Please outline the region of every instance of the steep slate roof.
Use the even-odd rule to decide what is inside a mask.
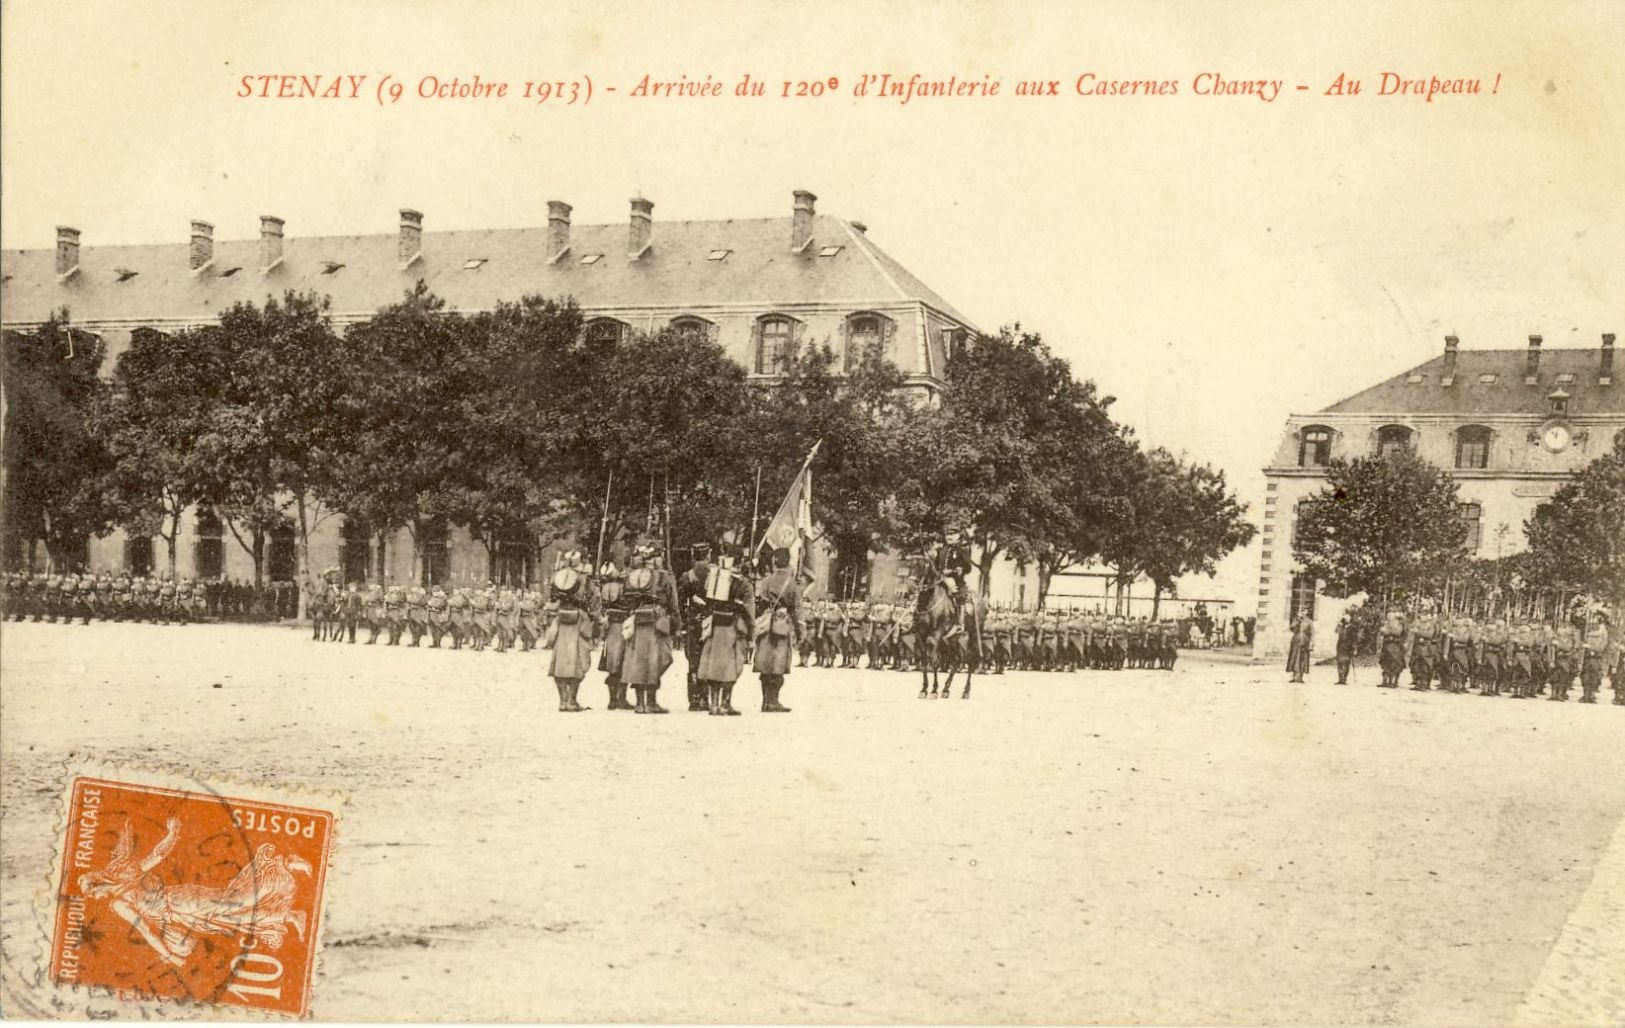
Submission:
[[[1571,373],[1575,380],[1562,386],[1571,396],[1569,407],[1571,414],[1625,413],[1625,367],[1616,359],[1612,386],[1599,385],[1601,347],[1544,349],[1540,358],[1538,380],[1533,386],[1524,383],[1528,350],[1459,350],[1453,385],[1441,385],[1446,359],[1444,354],[1323,409],[1321,413],[1508,414],[1545,415],[1549,410],[1548,396],[1558,387],[1558,375]],[[1480,382],[1481,375],[1495,374],[1494,383]],[[1420,374],[1422,381],[1413,384],[1409,379]]]
[[[969,326],[969,321],[844,220],[820,214],[814,220],[813,243],[801,254],[790,253],[791,218],[653,223],[652,248],[637,261],[627,260],[628,225],[573,224],[570,254],[550,265],[546,227],[422,233],[422,258],[405,271],[399,267],[395,234],[285,238],[282,263],[267,275],[260,274],[260,240],[216,240],[212,267],[197,276],[188,267],[189,243],[81,247],[80,271],[63,284],[56,281],[54,249],[6,250],[1,257],[0,320],[7,324],[40,322],[65,305],[75,322],[213,317],[239,301],[259,302],[290,289],[329,294],[336,314],[365,313],[397,301],[420,278],[454,309],[483,309],[527,295],[572,296],[584,308],[694,307],[747,304],[766,308],[798,302],[835,301],[885,302],[920,301]],[[724,261],[706,259],[713,249],[732,250]],[[322,274],[325,261],[344,265],[334,274]],[[826,245],[843,247],[832,257],[817,256]],[[465,261],[486,258],[477,270],[464,270]],[[118,283],[119,267],[139,273]],[[603,254],[598,262],[583,266],[581,256]],[[242,269],[229,277],[218,274],[234,266]]]

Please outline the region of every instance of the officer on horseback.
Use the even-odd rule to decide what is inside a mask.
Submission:
[[[938,545],[935,560],[936,569],[955,586],[953,597],[955,608],[954,624],[943,638],[951,638],[963,633],[964,612],[968,598],[967,577],[973,567],[968,544],[963,538],[959,527],[950,525],[946,531],[942,542]]]

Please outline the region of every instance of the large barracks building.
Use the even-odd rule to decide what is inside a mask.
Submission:
[[[1298,505],[1325,486],[1325,466],[1334,458],[1351,459],[1409,449],[1453,474],[1459,484],[1460,515],[1467,526],[1466,558],[1502,558],[1525,548],[1523,525],[1534,509],[1588,463],[1611,450],[1614,435],[1625,426],[1625,384],[1615,363],[1615,335],[1603,334],[1600,347],[1547,349],[1540,335],[1529,335],[1526,348],[1467,351],[1450,335],[1438,357],[1312,414],[1291,416],[1266,473],[1266,484],[1255,655],[1273,657],[1286,653],[1290,620],[1307,613],[1315,619],[1317,640],[1330,640],[1346,602],[1322,596],[1317,583],[1298,573],[1292,552]]]
[[[908,389],[927,399],[940,388],[946,359],[975,329],[965,317],[868,239],[864,224],[817,213],[813,193],[796,191],[786,217],[657,223],[650,200],[632,199],[627,219],[619,224],[576,224],[570,204],[549,201],[545,228],[426,232],[424,213],[402,209],[395,234],[301,237],[279,217],[262,216],[257,239],[216,240],[213,224],[194,220],[185,242],[127,246],[90,246],[75,228],[59,227],[54,249],[6,251],[0,294],[0,328],[26,331],[66,308],[74,330],[98,334],[108,346],[107,373],[136,330],[171,331],[207,323],[239,301],[259,304],[290,289],[327,295],[340,330],[397,301],[420,280],[457,312],[475,312],[531,294],[573,298],[585,312],[587,333],[653,332],[669,327],[715,340],[754,377],[775,377],[795,343],[828,341],[846,361],[878,340],[905,375]],[[421,570],[405,533],[381,545],[366,527],[338,515],[323,520],[311,537],[310,567],[339,565],[349,580],[469,582],[545,579],[546,557],[523,538],[477,541],[456,524],[428,545]],[[176,572],[181,576],[252,578],[252,561],[209,512],[200,510],[183,519]],[[164,570],[167,552],[161,539],[131,538],[117,531],[88,542],[85,560],[93,572]],[[272,581],[295,577],[295,541],[291,527],[274,538],[268,563]],[[888,588],[879,566],[872,575],[877,593]]]

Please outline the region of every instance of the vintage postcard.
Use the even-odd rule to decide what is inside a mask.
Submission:
[[[769,1024],[1625,1025],[1625,176],[1625,3],[952,0],[236,3],[9,0],[0,9],[0,1005],[8,1019]]]

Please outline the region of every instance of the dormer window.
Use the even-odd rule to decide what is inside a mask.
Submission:
[[[585,330],[587,342],[595,346],[610,347],[617,346],[624,340],[627,326],[624,322],[610,318],[597,318],[587,323]]]
[[[1411,374],[1407,380],[1408,384],[1418,384],[1423,383],[1427,378],[1421,374]]]
[[[479,257],[466,260],[461,268],[466,271],[478,270],[488,262],[488,258]]]
[[[1332,432],[1330,428],[1323,426],[1308,426],[1302,430],[1300,438],[1299,467],[1325,467],[1330,463]]]
[[[1572,373],[1564,373],[1557,376],[1556,384],[1561,387],[1566,387],[1572,384],[1576,381],[1576,375]]]
[[[846,323],[846,342],[844,362],[845,371],[851,373],[857,369],[866,354],[872,352],[883,353],[893,334],[894,324],[890,319],[873,312],[860,312],[850,316]]]
[[[1570,394],[1560,387],[1549,394],[1548,398],[1550,407],[1550,413],[1555,416],[1567,415],[1570,398]]]
[[[731,249],[717,248],[719,249],[712,249],[708,254],[706,259],[709,261],[717,262],[726,260],[732,253]]]
[[[830,258],[839,254],[844,247],[840,245],[823,246],[819,251],[818,256],[822,258]]]
[[[673,319],[670,323],[670,328],[679,338],[697,343],[707,341],[711,338],[711,333],[714,326],[712,322],[696,316],[683,316]]]
[[[598,253],[583,255],[580,259],[579,263],[583,265],[592,265],[598,262],[602,259],[603,255]]]

